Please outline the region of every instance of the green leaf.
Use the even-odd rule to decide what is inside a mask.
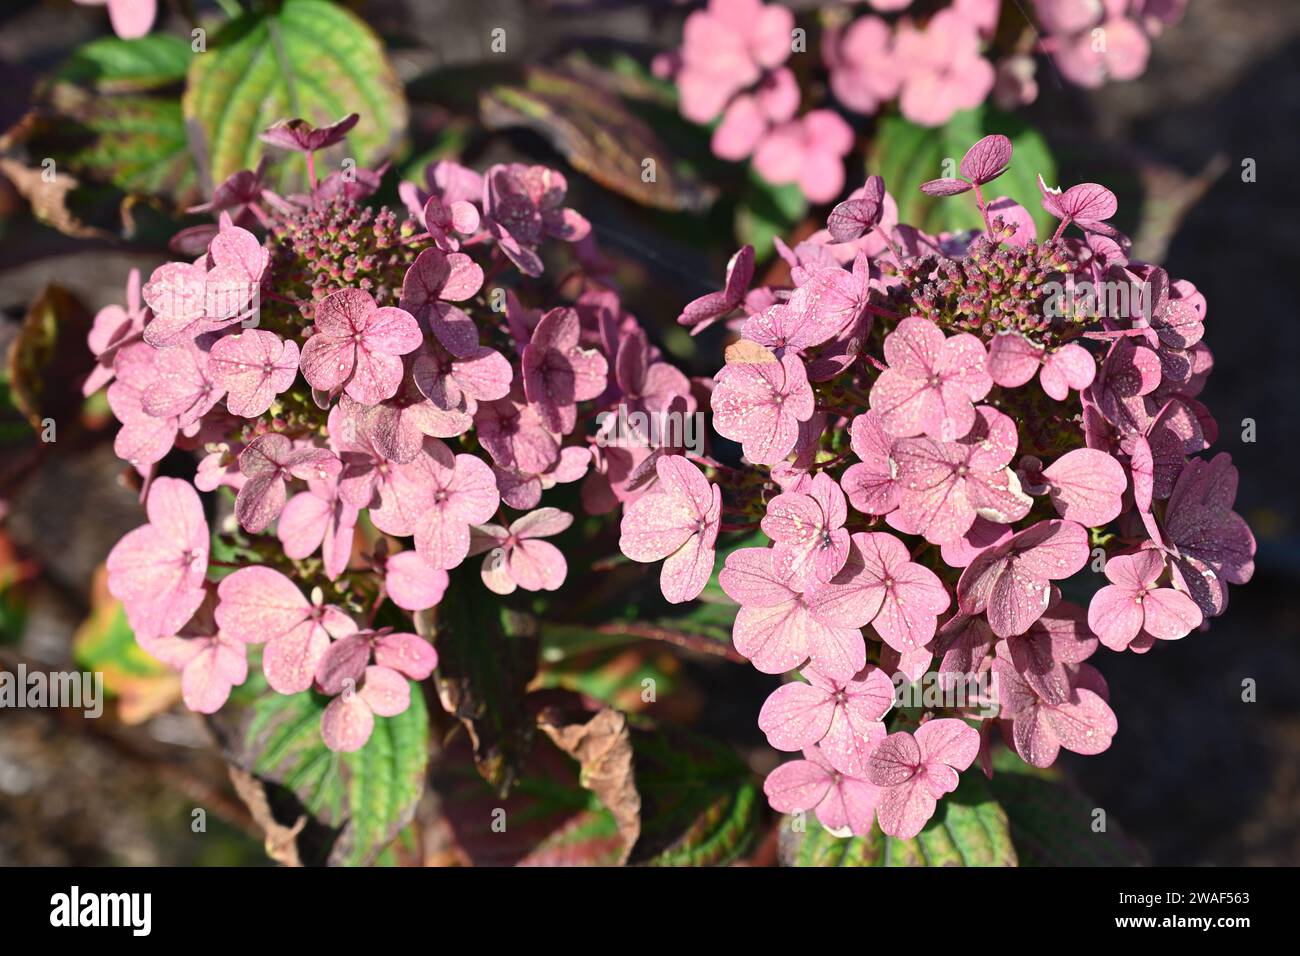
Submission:
[[[443,601],[430,613],[417,616],[419,631],[434,642],[439,656],[436,684],[443,708],[461,720],[471,736],[480,773],[501,795],[509,791],[524,757],[533,734],[533,720],[524,707],[525,690],[536,672],[538,652],[536,621],[529,616],[505,607],[483,593],[476,568],[467,563],[450,573],[450,584]]]
[[[345,9],[323,0],[286,0],[275,13],[245,15],[228,22],[211,40],[208,52],[193,58],[182,103],[185,119],[199,131],[212,182],[217,184],[236,171],[254,167],[263,149],[258,135],[278,119],[300,117],[319,127],[356,111],[361,119],[338,152],[367,167],[385,157],[404,133],[408,114],[403,93],[378,37],[357,17]]]
[[[732,750],[709,739],[667,725],[651,728],[641,725],[632,729],[635,781],[642,800],[640,837],[628,862],[659,866],[721,866],[736,860],[752,846],[764,814],[765,801],[749,767]]]
[[[1034,218],[1040,238],[1051,234],[1056,221],[1042,209],[1036,177],[1040,172],[1049,184],[1055,184],[1055,163],[1041,135],[1021,119],[984,106],[955,114],[943,127],[922,127],[894,114],[881,119],[871,153],[871,168],[883,177],[887,188],[898,203],[900,221],[917,227],[928,233],[982,228],[983,223],[971,193],[938,199],[919,192],[921,183],[948,175],[957,175],[957,168],[967,149],[986,134],[1001,133],[1011,139],[1014,152],[1009,170],[984,188],[987,201],[1006,194],[1026,208]],[[945,170],[945,160],[952,161]]]
[[[546,138],[575,168],[601,185],[642,204],[659,209],[696,211],[706,208],[714,199],[713,191],[673,157],[650,126],[634,114],[616,96],[592,82],[549,69],[529,68],[522,86],[495,86],[480,97],[480,112],[485,125],[492,129],[528,127]],[[654,177],[647,182],[645,161],[654,161]]]
[[[1017,866],[1017,854],[1011,838],[1006,814],[989,792],[982,775],[976,770],[963,775],[958,789],[940,802],[935,814],[917,837],[905,841],[887,836],[874,823],[870,833],[862,837],[836,837],[821,826],[812,813],[783,819],[781,826],[779,856],[782,865],[808,867],[879,866]]]
[[[1011,833],[1023,866],[1128,866],[1143,863],[1143,854],[1113,819],[1107,819],[1105,832],[1093,830],[1096,803],[1074,787],[1055,768],[1041,769],[1027,765],[1013,752],[1004,747],[994,751],[995,776],[990,784],[1010,819]]]
[[[311,691],[287,696],[267,691],[255,699],[242,736],[242,749],[236,760],[257,776],[281,785],[293,792],[312,816],[329,828],[342,829],[328,858],[332,865],[369,865],[412,818],[424,790],[429,750],[428,714],[419,685],[411,683],[411,706],[395,717],[376,717],[374,731],[365,746],[351,754],[338,754],[326,748],[320,736],[320,720],[329,699]]]
[[[194,55],[189,42],[177,36],[164,33],[154,33],[137,39],[127,40],[115,37],[99,38],[78,48],[61,66],[54,75],[54,80],[92,88],[103,93],[138,92],[180,83],[184,78]]]
[[[58,112],[43,129],[43,135],[30,144],[31,148],[48,150],[63,161],[77,176],[98,183],[107,183],[127,193],[169,196],[180,206],[196,201],[199,191],[180,104],[174,99],[141,95],[105,96],[87,95],[70,87],[57,87],[53,97]]]

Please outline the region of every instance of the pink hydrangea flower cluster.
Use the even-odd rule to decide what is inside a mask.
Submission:
[[[925,126],[942,126],[960,111],[974,108],[991,98],[1004,110],[1023,106],[1038,97],[1034,51],[1049,55],[1064,78],[1085,88],[1138,77],[1145,69],[1152,37],[1182,17],[1188,0],[1033,0],[1034,23],[1028,19],[1027,10],[995,0],[953,0],[946,4],[914,5],[911,0],[871,0],[856,19],[842,2],[821,10],[820,59],[833,100],[847,112],[870,117],[894,101],[906,119]],[[810,202],[828,202],[839,196],[844,183],[844,157],[854,148],[854,131],[828,103],[810,102],[796,119],[803,96],[788,58],[813,47],[791,43],[796,19],[787,8],[760,0],[713,0],[686,18],[681,49],[654,61],[657,75],[675,78],[683,117],[700,124],[714,124],[711,149],[720,158],[735,161],[750,159],[756,172],[774,185],[797,183]]]
[[[428,678],[438,663],[434,648],[413,630],[375,625],[378,611],[408,618],[441,602],[452,569],[486,551],[481,577],[490,592],[555,591],[567,577],[565,554],[547,539],[568,530],[574,515],[539,503],[546,488],[585,479],[582,497],[596,514],[623,502],[699,492],[654,446],[603,448],[587,426],[592,414],[624,404],[644,411],[695,410],[691,382],[660,355],[614,293],[575,268],[582,292],[570,302],[541,281],[548,241],[591,242],[589,223],[564,203],[567,182],[555,169],[514,164],[492,166],[482,174],[445,160],[427,167],[425,182],[401,184],[405,213],[364,205],[380,178],[368,169],[316,179],[313,153],[343,139],[354,116],[319,130],[300,120],[278,123],[265,133],[267,143],[306,154],[311,188],[303,195],[279,196],[261,182],[261,168],[232,176],[206,207],[220,217],[216,228],[186,231],[179,241],[202,244],[197,258],[163,264],[142,284],[133,272],[126,308],[111,307],[98,314],[88,343],[98,359],[86,392],[102,388],[119,423],[115,451],[140,474],[149,522],[120,540],[108,557],[108,580],[143,648],[181,670],[185,703],[197,712],[213,713],[248,675],[248,645],[261,645],[261,665],[270,688],[285,695],[315,689],[332,697],[320,727],[327,746],[345,752],[364,746],[377,716],[400,714],[411,700],[409,682]],[[241,556],[233,565],[211,560],[212,533],[200,494],[224,488],[234,495],[232,515],[217,524],[217,536]],[[192,479],[158,476],[159,464],[175,448],[196,458]],[[641,540],[657,560],[671,529]],[[716,496],[692,504],[717,518]]]
[[[730,550],[719,573],[720,588],[739,605],[733,628],[734,647],[760,671],[792,677],[766,703],[758,720],[773,747],[803,756],[771,773],[765,790],[777,811],[810,811],[836,833],[865,833],[875,820],[886,835],[913,837],[978,756],[987,761],[992,727],[1030,765],[1050,766],[1062,748],[1088,755],[1106,750],[1119,726],[1094,661],[1099,648],[1140,653],[1191,634],[1226,609],[1229,587],[1252,577],[1255,539],[1233,507],[1238,475],[1227,452],[1210,453],[1219,428],[1199,397],[1213,362],[1204,340],[1207,303],[1192,284],[1131,257],[1128,239],[1109,224],[1118,204],[1109,189],[1089,182],[1060,191],[1041,182],[1041,203],[1060,225],[1042,238],[1022,205],[984,192],[1012,162],[1010,141],[994,135],[975,144],[961,162],[961,176],[924,185],[935,196],[971,193],[987,224],[980,232],[933,236],[888,218],[888,195],[878,178],[832,212],[826,231],[783,254],[791,267],[793,288],[735,289],[683,311],[684,325],[718,309],[740,333],[715,381],[711,402],[714,431],[740,445],[743,466],[708,463],[720,497],[693,471],[675,487],[666,480],[654,513],[665,538],[658,549],[643,548],[624,531],[624,551],[643,560],[679,541],[694,556],[711,544],[713,514],[728,514],[728,530],[757,527],[763,533]],[[895,701],[894,684],[938,682],[941,704]],[[665,593],[677,600],[684,593],[665,567]],[[967,699],[952,695],[957,684],[976,689]],[[692,562],[689,576],[697,583],[706,571]]]
[[[853,147],[853,131],[837,112],[818,108],[798,117],[801,95],[794,73],[785,65],[795,46],[793,13],[777,3],[764,4],[761,0],[710,0],[706,8],[692,13],[685,20],[682,49],[674,55],[659,58],[654,66],[661,76],[674,76],[679,90],[681,115],[698,124],[717,122],[712,135],[712,151],[723,159],[738,161],[752,158],[754,168],[768,181],[778,185],[796,183],[813,202],[827,202],[839,195],[844,183],[843,158]]]

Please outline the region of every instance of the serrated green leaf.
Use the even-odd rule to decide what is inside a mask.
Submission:
[[[882,118],[872,148],[871,171],[879,173],[898,204],[900,221],[931,233],[981,228],[983,223],[971,193],[937,199],[920,192],[922,182],[955,174],[966,150],[986,134],[1001,133],[1011,139],[1014,152],[1009,170],[984,188],[986,201],[1006,194],[1025,207],[1034,218],[1040,238],[1050,234],[1056,223],[1041,207],[1036,177],[1040,172],[1049,184],[1055,183],[1055,164],[1042,136],[1021,119],[984,106],[957,113],[942,127],[922,127],[896,115]]]
[[[341,754],[328,750],[320,736],[320,720],[329,699],[311,691],[293,695],[281,695],[266,691],[255,699],[243,735],[243,749],[252,774],[290,789],[318,822],[341,831],[328,860],[333,865],[360,865],[372,862],[411,819],[424,790],[429,750],[428,713],[418,684],[411,684],[411,706],[395,717],[376,717],[374,731],[365,746],[353,753]]]
[[[386,156],[404,132],[408,115],[404,95],[378,38],[361,20],[344,8],[321,0],[286,0],[275,13],[247,14],[227,23],[211,40],[208,51],[192,60],[182,103],[185,118],[200,130],[213,184],[242,169],[254,168],[263,150],[258,135],[278,119],[300,117],[317,126],[327,125],[354,111],[361,116],[339,153],[370,166]]]
[[[636,787],[641,797],[641,834],[628,862],[657,866],[715,866],[728,864],[743,855],[754,842],[763,813],[764,802],[751,770],[734,752],[715,741],[665,725],[658,727],[637,727],[632,730]]]
[[[813,814],[785,818],[781,825],[779,857],[782,865],[807,867],[882,866],[930,867],[935,866],[1017,866],[1017,854],[1011,838],[1006,814],[990,793],[982,776],[974,771],[963,775],[958,789],[940,802],[935,814],[918,836],[910,840],[902,840],[884,835],[875,823],[868,835],[860,837],[836,837],[822,827]]]
[[[115,37],[104,37],[81,46],[63,63],[54,75],[54,81],[73,83],[107,93],[149,90],[181,82],[185,77],[194,53],[189,42],[177,36],[164,33],[154,33],[144,37],[128,40]]]
[[[1107,818],[1104,831],[1096,832],[1096,803],[1074,787],[1055,768],[1041,769],[1028,766],[1012,751],[1000,747],[994,754],[995,774],[990,786],[1009,816],[1012,837],[1023,866],[1125,866],[1141,864],[1143,857],[1141,849],[1131,841],[1116,821]]]

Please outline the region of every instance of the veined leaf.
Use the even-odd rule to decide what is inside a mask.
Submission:
[[[379,39],[360,19],[342,7],[322,0],[287,0],[273,13],[244,15],[228,23],[211,39],[208,51],[192,60],[182,103],[186,121],[201,134],[201,153],[208,156],[212,183],[219,183],[237,170],[254,168],[263,149],[258,135],[278,119],[301,117],[320,127],[356,111],[362,117],[338,152],[368,166],[385,157],[404,132],[407,119],[406,101]]]
[[[231,758],[258,777],[288,788],[320,824],[341,831],[328,857],[332,865],[364,865],[372,862],[410,820],[424,791],[429,751],[428,713],[418,684],[411,684],[411,707],[395,717],[376,717],[374,730],[366,745],[352,754],[338,754],[326,748],[320,736],[320,720],[329,699],[310,691],[292,695],[280,695],[264,689],[253,701]],[[241,696],[254,692],[263,682],[258,674]]]
[[[807,867],[882,866],[1017,866],[1017,854],[1011,838],[1006,813],[991,795],[981,774],[976,770],[963,774],[958,790],[941,800],[934,816],[917,837],[903,841],[883,834],[875,823],[868,836],[836,837],[823,828],[811,812],[797,817],[786,817],[781,824],[779,856],[782,865]]]
[[[55,81],[72,83],[105,93],[136,92],[180,83],[184,79],[194,53],[188,41],[172,34],[154,33],[130,40],[113,37],[99,38],[80,47],[64,62],[54,75]]]
[[[1040,239],[1049,236],[1056,221],[1042,209],[1036,177],[1040,172],[1048,183],[1055,183],[1055,164],[1043,138],[1023,120],[984,106],[955,114],[947,124],[936,128],[918,126],[895,114],[882,119],[872,148],[871,169],[881,175],[898,204],[900,221],[917,227],[930,234],[984,227],[972,193],[940,199],[919,192],[921,183],[946,176],[954,176],[965,151],[982,137],[996,132],[1010,137],[1014,150],[1009,171],[982,188],[987,202],[1005,194],[1025,207],[1034,218]]]

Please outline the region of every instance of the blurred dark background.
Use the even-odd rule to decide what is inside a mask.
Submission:
[[[1040,65],[1040,99],[1027,113],[1052,145],[1064,184],[1089,179],[1114,185],[1139,252],[1196,284],[1210,302],[1206,337],[1217,362],[1204,397],[1222,427],[1218,449],[1230,452],[1242,474],[1237,505],[1260,539],[1253,583],[1232,591],[1230,611],[1211,630],[1141,656],[1107,654],[1101,663],[1122,729],[1106,754],[1063,761],[1068,772],[1161,865],[1300,865],[1300,434],[1294,423],[1300,403],[1300,325],[1295,312],[1300,243],[1300,137],[1300,5],[1293,0],[1192,0],[1186,19],[1157,40],[1145,76],[1092,93],[1067,88]],[[54,711],[0,711],[0,864],[261,862],[262,852],[200,724],[178,707],[130,727]],[[39,662],[68,661],[73,634],[91,608],[91,574],[119,536],[142,520],[133,494],[121,485],[109,442],[49,456],[8,505],[0,567],[37,563],[43,573],[28,586],[20,657]],[[510,31],[509,57],[526,63],[562,45],[624,43],[646,50],[676,44],[680,14],[672,5],[494,0],[378,0],[358,6],[362,16],[395,45],[394,61],[403,80],[488,57],[482,38],[497,24]],[[76,293],[91,310],[121,299],[124,275],[132,265],[148,273],[166,253],[104,240],[74,240],[34,223],[10,188],[0,185],[0,349],[45,283],[56,280]],[[677,243],[655,244],[656,222],[574,174],[570,203],[590,215],[612,253],[638,260],[641,281],[627,290],[626,305],[663,337],[685,301],[717,286],[726,256],[721,247],[708,257]],[[0,21],[0,127],[23,115],[36,81],[78,44],[107,30],[103,10],[53,1],[6,4]],[[752,724],[768,684],[748,670],[725,664],[690,668],[703,691],[703,719],[758,751],[761,738]],[[210,807],[209,840],[193,838],[189,809]],[[435,124],[440,114],[413,106],[413,125]],[[1242,681],[1257,683],[1257,701],[1242,702]],[[1257,441],[1241,441],[1245,419],[1256,422]],[[1254,159],[1256,181],[1243,182],[1242,162]]]

